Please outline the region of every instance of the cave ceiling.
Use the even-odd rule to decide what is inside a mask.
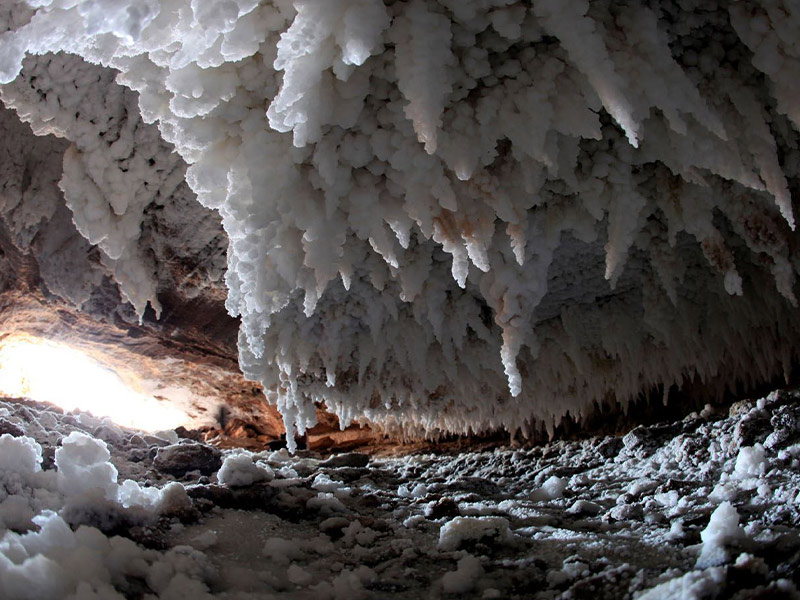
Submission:
[[[795,228],[800,162],[800,10],[789,1],[587,2],[488,0],[308,0],[257,2],[13,0],[0,9],[0,277],[4,337],[21,332],[114,353],[112,345],[141,357],[142,368],[193,389],[200,414],[226,403],[253,421],[269,413],[273,437],[282,424],[300,434],[317,423],[323,406],[344,425],[354,422],[405,435],[553,430],[565,415],[578,422],[609,402],[623,410],[642,393],[670,394],[698,381],[716,395],[789,376],[797,362],[800,323],[795,292],[798,258]]]

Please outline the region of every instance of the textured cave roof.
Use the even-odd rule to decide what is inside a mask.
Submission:
[[[3,85],[0,89],[0,278],[6,332],[21,328],[38,335],[117,340],[152,358],[176,356],[194,366],[178,377],[188,382],[210,364],[237,380],[217,396],[255,419],[262,413],[276,416],[237,372],[258,383],[289,429],[312,427],[323,404],[343,423],[357,421],[412,435],[554,428],[563,416],[585,420],[603,403],[623,409],[638,396],[700,385],[713,396],[789,376],[797,360],[800,323],[793,289],[798,268],[794,215],[798,190],[798,106],[792,81],[800,81],[800,50],[791,33],[800,16],[788,2],[640,2],[557,3],[339,0],[332,2],[237,2],[225,13],[195,11],[188,2],[150,3],[139,21],[126,20],[123,0],[82,9],[45,3],[36,10],[19,1],[0,11]]]

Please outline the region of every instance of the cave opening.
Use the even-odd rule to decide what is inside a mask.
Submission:
[[[144,390],[145,383],[130,369],[122,372],[103,364],[80,350],[66,344],[29,336],[18,335],[5,337],[0,344],[0,393],[8,397],[24,397],[35,401],[50,403],[65,411],[79,410],[88,412],[97,417],[107,417],[119,426],[150,432],[172,429],[190,424],[191,419],[177,404],[164,398],[158,399]]]

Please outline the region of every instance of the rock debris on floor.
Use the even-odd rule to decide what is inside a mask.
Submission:
[[[217,598],[246,599],[581,598],[693,599],[800,598],[800,394],[780,391],[757,401],[740,401],[721,414],[709,407],[678,422],[636,427],[625,436],[554,442],[545,446],[440,455],[375,456],[353,453],[326,457],[313,453],[222,451],[167,432],[150,435],[128,431],[87,414],[69,413],[29,401],[5,400],[0,405],[0,598],[89,600]]]

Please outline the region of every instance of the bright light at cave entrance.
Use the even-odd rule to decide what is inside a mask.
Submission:
[[[80,351],[65,345],[48,341],[25,338],[5,342],[0,349],[0,393],[9,396],[25,397],[54,404],[67,411],[77,409],[88,411],[99,417],[108,417],[118,425],[149,431],[154,431],[173,428],[190,421],[185,413],[172,405],[131,389],[114,371],[105,367]]]

